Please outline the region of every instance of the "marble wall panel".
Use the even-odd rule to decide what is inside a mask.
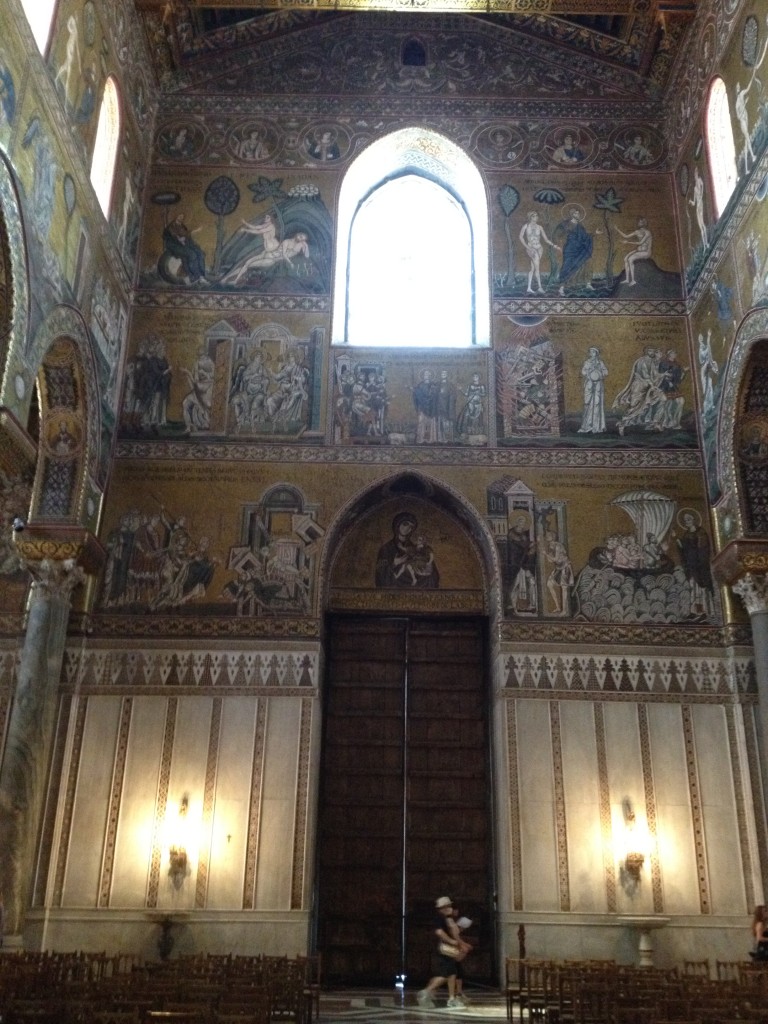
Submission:
[[[110,897],[110,907],[144,906],[147,896],[148,879],[155,836],[155,815],[163,749],[167,700],[160,697],[151,697],[134,702],[116,841],[113,882]]]
[[[118,697],[89,696],[87,700],[87,713],[80,757],[79,783],[72,816],[71,833],[62,837],[62,841],[69,844],[64,890],[64,904],[72,906],[95,906],[98,896],[108,823],[109,802],[122,700]],[[101,841],[93,841],[99,836]]]
[[[548,702],[521,701],[517,703],[518,751],[518,778],[520,798],[521,864],[516,869],[522,873],[524,905],[529,910],[556,910],[559,906],[555,792]]]
[[[571,905],[573,912],[596,911],[606,908],[606,889],[603,874],[603,844],[598,787],[597,756],[594,717],[591,702],[563,702],[560,707],[565,806]]]
[[[194,906],[196,890],[201,871],[205,871],[210,858],[210,821],[205,804],[207,757],[212,723],[213,701],[207,697],[197,697],[192,700],[179,699],[171,755],[171,764],[159,869],[159,906],[168,900],[175,908]],[[169,873],[168,849],[172,844],[186,849],[188,859],[186,876],[177,894],[173,892],[174,885]],[[185,799],[189,805],[183,814],[180,810]]]
[[[243,906],[243,881],[249,836],[248,829],[252,787],[259,785],[251,769],[256,731],[257,702],[254,698],[229,696],[223,703],[221,718],[221,732],[216,771],[216,789],[211,842],[211,870],[207,896],[208,905],[225,909],[237,909]]]
[[[699,782],[701,793],[704,833],[713,913],[728,913],[737,909],[749,910],[745,898],[744,870],[740,841],[743,822],[738,820],[734,787],[733,761],[738,752],[731,749],[724,707],[698,706],[692,708]]]
[[[653,785],[656,798],[658,855],[664,878],[664,912],[695,914],[699,912],[699,889],[695,870],[696,848],[684,744],[681,732],[681,710],[679,706],[653,704],[648,706],[648,717],[651,736],[651,756],[653,772]]]
[[[256,891],[256,909],[290,909],[291,903],[295,815],[300,746],[301,706],[295,699],[272,697],[269,701],[267,717],[268,724],[266,740],[261,833],[260,831]]]

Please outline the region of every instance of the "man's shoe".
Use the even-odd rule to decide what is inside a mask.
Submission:
[[[417,1002],[419,1007],[428,1009],[430,1008],[434,1008],[435,1004],[430,994],[427,990],[422,990],[417,993]]]
[[[457,997],[453,997],[448,999],[447,1004],[447,1009],[463,1009],[464,1005],[462,1001]]]

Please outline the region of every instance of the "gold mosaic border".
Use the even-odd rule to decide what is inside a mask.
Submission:
[[[571,910],[568,850],[567,823],[562,755],[562,741],[559,703],[553,700],[549,706],[550,729],[551,735],[554,796],[560,910],[566,912]]]
[[[73,709],[73,699],[64,695],[59,702],[58,719],[49,773],[49,783],[48,800],[44,814],[40,844],[39,869],[36,875],[33,905],[40,906],[45,904],[45,892],[51,863],[56,825],[58,798],[61,788],[67,745],[67,737]],[[66,848],[69,832],[67,816],[71,819],[72,806],[68,805],[65,797],[60,844]],[[53,901],[57,892],[61,893],[61,884],[59,870],[62,860],[61,855],[57,861]],[[78,718],[75,731],[75,747],[77,744],[77,736],[82,735],[81,724]]]
[[[606,738],[603,703],[595,702],[593,709],[597,764],[597,774],[601,835],[606,893],[606,908],[609,913],[616,913],[618,908],[617,895],[616,872],[613,849],[613,829],[612,824]]]
[[[117,743],[112,773],[107,824],[99,890],[98,907],[109,907],[113,875],[118,823],[123,791],[129,738],[133,707],[133,698],[127,697],[122,700],[117,737]]]
[[[257,710],[250,789],[251,794],[248,823],[242,908],[246,910],[255,909],[256,891],[256,878],[260,832],[267,719],[267,701],[259,698],[257,702]]]
[[[523,910],[521,816],[520,795],[518,779],[519,775],[517,736],[517,701],[511,700],[506,703],[507,774],[509,783],[508,797],[509,801],[509,819],[511,866],[513,894],[512,906],[515,911]]]
[[[703,915],[709,915],[711,911],[711,903],[704,836],[704,819],[699,781],[694,732],[691,706],[682,706],[681,711],[691,812],[699,894],[700,910]]]
[[[757,902],[753,882],[753,869],[748,830],[742,765],[739,756],[738,730],[734,707],[726,707],[725,711],[731,769],[733,783],[739,845],[745,884],[746,911],[750,912]]]
[[[307,840],[307,816],[309,792],[309,772],[312,716],[314,702],[310,699],[303,699],[301,705],[300,740],[297,770],[295,812],[293,846],[293,870],[291,896],[291,910],[302,910],[304,902],[305,863]]]
[[[637,714],[644,792],[645,810],[648,830],[651,841],[650,866],[651,872],[651,885],[654,913],[663,913],[664,907],[661,868],[658,852],[658,835],[656,797],[652,763],[650,730],[647,706],[640,703],[637,708]]]
[[[206,904],[213,823],[217,770],[219,757],[223,700],[219,696],[213,700],[210,726],[203,799],[203,811],[201,825],[201,837],[195,893],[195,908],[204,908]]]
[[[159,891],[163,833],[168,799],[171,765],[178,708],[178,699],[170,698],[167,704],[165,724],[153,830],[152,850],[146,902],[146,906],[152,908],[157,907]]]

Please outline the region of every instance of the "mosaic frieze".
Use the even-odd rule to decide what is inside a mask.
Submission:
[[[200,113],[200,104],[188,112],[171,106],[156,128],[155,151],[158,165],[219,165],[233,168],[262,167],[324,169],[347,165],[365,146],[402,126],[402,118],[389,114],[377,119],[375,127],[343,110],[322,112],[308,119],[306,110],[289,117],[267,108],[262,115],[240,110],[229,100],[206,115]],[[641,119],[635,109],[627,122],[596,118],[587,124],[578,118],[532,117],[530,108],[516,118],[501,110],[496,118],[439,114],[430,118],[430,125],[466,149],[476,162],[490,171],[498,168],[566,170],[597,169],[635,172],[663,169],[667,151],[659,122]]]
[[[184,483],[185,496],[175,488],[171,494],[150,484],[120,513],[119,520],[104,533],[107,558],[101,583],[99,606],[103,611],[208,614],[241,617],[278,615],[308,616],[313,606],[316,553],[325,530],[317,518],[317,509],[295,485],[279,484],[269,487],[259,500],[250,500],[216,511],[210,503],[210,476],[194,472],[175,477],[177,485]],[[196,490],[202,483],[207,494],[194,511],[189,507],[188,488]],[[235,466],[219,469],[218,484],[237,482],[239,475]]]
[[[672,221],[663,214],[664,204],[648,209],[646,185],[590,176],[546,178],[510,175],[506,179],[493,174],[490,178],[494,237],[493,280],[495,298],[522,295],[615,299],[676,299],[683,293]],[[562,153],[561,162],[577,163],[585,156],[578,133],[555,135],[553,142],[560,140],[553,154]],[[633,151],[639,154],[646,148],[639,133],[633,143],[626,136],[624,154]],[[658,188],[668,195],[666,183],[658,182]]]
[[[319,187],[308,177],[297,177],[290,182],[261,175],[257,177],[221,175],[201,178],[170,174],[153,181],[144,228],[142,287],[190,288],[228,292],[245,290],[298,295],[328,293],[330,289],[332,223]]]
[[[555,691],[594,696],[604,694],[646,695],[650,697],[677,696],[681,699],[693,696],[707,696],[727,700],[730,695],[746,692],[753,678],[754,666],[751,658],[741,657],[727,661],[717,658],[617,654],[610,652],[594,655],[554,653],[501,654],[499,667],[504,687],[511,690]]]
[[[187,312],[171,315],[166,312],[134,318],[132,339],[126,368],[120,416],[121,436],[175,438],[263,436],[272,439],[308,438],[318,431],[320,420],[320,371],[325,329],[291,318],[290,325],[231,314],[215,320],[194,317]]]
[[[298,687],[312,689],[318,685],[319,658],[317,650],[261,651],[189,649],[186,645],[180,648],[140,651],[117,648],[83,648],[79,645],[66,648],[63,668],[65,681],[71,685],[79,684],[85,690],[114,690],[170,686],[206,688],[252,688],[286,690]]]
[[[572,489],[567,498],[547,499],[520,479],[512,476],[499,480],[487,489],[489,524],[496,543],[502,573],[505,615],[509,617],[573,617],[579,620],[622,623],[653,622],[660,624],[691,621],[714,622],[718,614],[716,592],[710,569],[711,542],[700,511],[646,486],[634,487],[607,498],[597,532],[582,520],[570,527],[567,520],[579,503]],[[576,555],[576,529],[583,556]]]

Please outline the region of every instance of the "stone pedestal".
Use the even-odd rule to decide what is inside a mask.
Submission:
[[[625,924],[631,928],[637,933],[638,951],[638,966],[643,967],[653,967],[653,947],[652,934],[653,930],[660,928],[669,923],[669,918],[653,916],[624,917],[619,919]]]

